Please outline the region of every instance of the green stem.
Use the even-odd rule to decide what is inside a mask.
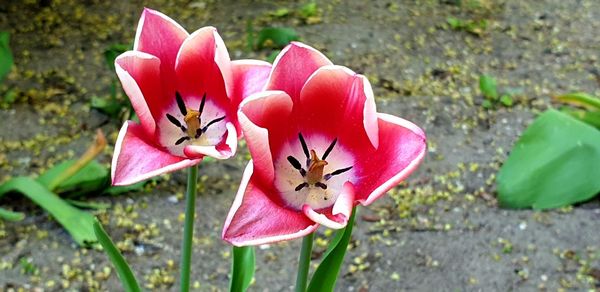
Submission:
[[[198,167],[196,165],[189,167],[186,197],[185,224],[184,222],[184,234],[182,246],[181,261],[181,287],[180,291],[184,292],[188,292],[190,288],[190,274],[191,260],[193,236],[193,226],[195,214],[195,207],[196,191]]]
[[[298,269],[296,283],[296,287],[295,292],[305,292],[307,287],[308,279],[308,274],[309,270],[312,251],[312,248],[314,236],[314,232],[307,235],[303,238],[301,253],[300,253]]]

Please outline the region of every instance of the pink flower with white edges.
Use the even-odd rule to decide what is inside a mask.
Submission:
[[[112,165],[112,180],[115,185],[131,184],[154,176],[197,164],[207,155],[221,160],[234,156],[237,146],[237,139],[241,134],[237,117],[238,106],[244,97],[262,89],[270,71],[270,63],[250,60],[231,61],[222,39],[214,27],[204,27],[190,34],[174,21],[160,12],[144,8],[137,30],[133,49],[118,56],[115,61],[116,72],[140,120],[139,124],[129,121],[124,124],[117,139]]]
[[[345,67],[333,65],[324,55],[312,48],[300,43],[293,43],[282,51],[275,61],[266,86],[266,91],[254,94],[242,102],[238,115],[252,158],[245,170],[239,190],[226,220],[222,236],[224,240],[238,246],[263,244],[302,237],[316,230],[320,224],[336,229],[345,227],[355,204],[369,205],[405,178],[416,169],[426,152],[426,140],[424,132],[411,122],[388,114],[377,113],[372,90],[367,78]]]

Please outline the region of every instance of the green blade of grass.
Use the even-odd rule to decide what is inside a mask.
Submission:
[[[30,199],[49,213],[63,226],[80,246],[88,246],[96,241],[96,237],[93,230],[92,226],[94,219],[93,215],[75,208],[47,189],[37,181],[28,177],[16,177],[0,185],[0,197],[9,192],[17,192],[21,193]]]
[[[115,246],[113,242],[109,236],[102,227],[98,220],[94,220],[93,224],[93,228],[98,241],[103,247],[105,252],[114,266],[121,281],[123,287],[125,291],[130,292],[137,292],[141,290],[135,276],[130,268],[128,264],[120,252]]]

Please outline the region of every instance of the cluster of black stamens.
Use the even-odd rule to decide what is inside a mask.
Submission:
[[[307,171],[296,158],[291,155],[287,157],[288,162],[296,169],[298,170],[302,177],[307,177]],[[306,168],[310,170],[310,166],[312,161],[307,145],[301,133],[299,133],[298,136],[304,153],[306,157]],[[353,168],[350,166],[348,167],[336,170],[328,174],[323,175],[322,177],[325,181],[329,180],[333,176],[341,174]],[[325,161],[326,159],[333,149],[337,142],[337,138],[332,141],[332,142],[328,147],[320,160]],[[297,186],[294,191],[298,191],[309,186],[309,183],[305,181]],[[320,181],[316,181],[314,185],[323,189],[327,189],[327,185]]]
[[[189,112],[179,92],[176,92],[176,101],[181,114],[184,116],[185,125],[181,123],[178,119],[171,115],[167,113],[166,115],[169,121],[176,126],[181,129],[182,132],[187,135],[178,139],[175,143],[175,145],[179,145],[185,141],[193,138],[197,139],[204,133],[205,133],[210,126],[224,119],[224,116],[214,119],[208,123],[203,127],[200,126],[202,121],[201,117],[204,107],[206,99],[206,92],[203,96],[199,108],[197,112],[193,110]],[[196,123],[196,121],[191,121],[197,118],[197,126],[195,130],[189,127]]]

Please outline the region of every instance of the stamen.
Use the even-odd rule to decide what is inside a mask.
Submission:
[[[325,183],[318,182],[316,183],[315,184],[315,185],[325,190],[326,188],[327,190],[327,185],[323,184]]]
[[[352,167],[351,165],[350,167],[348,167],[336,170],[331,173],[324,176],[324,179],[327,180],[328,180],[333,176],[341,174],[353,168]]]
[[[225,119],[226,116],[222,116],[222,117],[214,119],[215,120],[210,121],[207,125],[202,128],[202,132],[206,132],[207,128],[213,124],[218,122],[224,119]]]
[[[176,93],[176,98],[177,104],[182,115],[187,115],[187,110],[184,102],[179,92],[177,90]]]
[[[288,156],[287,159],[290,163],[295,169],[299,170],[300,173],[303,177],[306,176],[306,170],[304,170],[301,166],[300,162],[294,157],[292,156]]]
[[[182,137],[176,141],[175,145],[178,145],[184,142],[185,141],[190,139],[190,137],[186,136],[184,137]]]
[[[171,115],[167,113],[166,115],[169,121],[178,127],[184,132],[188,131],[187,130],[186,127],[181,124],[179,120],[178,120],[174,117]]]
[[[337,140],[337,138],[336,137],[326,150],[322,157],[322,160],[325,160],[330,153],[333,149],[336,144]]]
[[[205,92],[202,98],[202,100],[200,104],[198,112],[199,111],[201,114],[203,111],[203,109],[205,104],[206,96],[206,92]]]
[[[304,153],[307,159],[310,159],[309,151],[306,143],[301,133],[299,133],[299,139],[301,143],[303,150]]]
[[[302,168],[300,163],[297,159],[292,156],[288,156],[287,159],[290,163],[295,169],[300,170]]]
[[[308,183],[304,182],[300,184],[295,188],[295,191],[298,191],[304,188],[304,187],[308,187]]]

